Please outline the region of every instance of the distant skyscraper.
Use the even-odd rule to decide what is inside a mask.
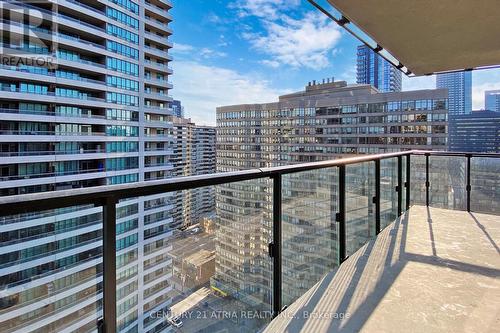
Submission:
[[[402,73],[391,64],[365,45],[360,45],[357,49],[357,84],[370,84],[377,88],[380,92],[399,92],[402,88]]]
[[[173,132],[175,139],[172,162],[174,166],[174,176],[178,177],[216,173],[216,154],[215,150],[216,140],[216,134],[215,127],[205,126],[198,126],[191,122],[191,119],[173,117],[173,121],[174,125]],[[184,191],[176,195],[174,218],[176,223],[180,223],[185,226],[198,223],[203,218],[214,214],[215,210],[215,191],[214,187],[204,187]]]
[[[177,100],[173,100],[170,104],[171,107],[175,116],[180,118],[184,118],[184,109],[181,103],[181,101]]]
[[[491,111],[500,112],[500,90],[492,90],[488,91],[485,91],[485,109]]]
[[[449,92],[449,114],[451,115],[470,114],[472,110],[472,76],[470,71],[462,71],[462,72],[438,74],[436,80],[436,88],[446,88]]]

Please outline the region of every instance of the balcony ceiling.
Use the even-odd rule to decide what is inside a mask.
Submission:
[[[500,8],[498,0],[409,0],[405,1],[397,0],[372,1],[362,0],[328,0],[334,7],[388,51],[411,71],[417,75],[498,65],[500,64]]]

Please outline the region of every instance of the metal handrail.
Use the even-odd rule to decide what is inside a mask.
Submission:
[[[58,76],[56,72],[33,72],[28,69],[21,67],[14,66],[0,65],[0,69],[3,69],[13,71],[17,71],[31,74],[48,76],[57,78],[61,79],[65,79],[79,81],[88,82],[102,85],[106,85],[106,82],[101,81],[87,78],[79,76],[77,77],[70,77]]]
[[[41,193],[26,194],[22,196],[8,196],[0,197],[0,216],[32,212],[49,209],[60,208],[84,204],[92,204],[101,205],[106,199],[111,197],[118,201],[124,199],[202,187],[219,185],[247,180],[257,179],[326,168],[342,166],[391,158],[400,156],[417,155],[448,156],[495,157],[500,158],[500,154],[490,153],[477,153],[437,151],[410,150],[401,152],[365,155],[326,161],[299,164],[276,167],[272,167],[231,172],[226,172],[174,178],[135,183],[92,187]]]
[[[54,17],[60,17],[77,23],[97,30],[105,32],[105,29],[75,18],[60,13],[56,13],[52,11],[44,9],[40,7],[35,6],[25,3],[27,2],[15,1],[19,3],[12,2],[17,5],[30,8],[50,15],[46,16],[49,18]]]
[[[105,149],[77,149],[75,150],[62,150],[40,151],[28,151],[24,152],[22,151],[0,152],[0,157],[10,157],[31,156],[41,156],[64,155],[70,155],[93,154],[119,154],[136,153],[139,151],[108,151]]]
[[[101,206],[105,199],[111,197],[118,201],[124,199],[157,194],[200,187],[219,185],[234,182],[269,177],[280,174],[286,174],[364,162],[400,156],[410,155],[414,151],[406,151],[394,153],[358,156],[349,158],[277,167],[254,169],[232,172],[227,172],[204,175],[182,177],[137,183],[101,186],[41,193],[28,194],[21,196],[8,196],[0,197],[0,216],[31,212],[43,209],[43,210],[93,203]]]
[[[277,316],[282,310],[282,243],[281,239],[282,227],[282,175],[334,167],[338,169],[338,212],[335,217],[338,229],[339,264],[347,259],[346,206],[346,166],[360,163],[373,162],[375,173],[375,194],[373,201],[375,208],[375,231],[377,235],[381,230],[381,159],[397,158],[397,205],[398,215],[409,209],[410,199],[411,165],[410,160],[413,155],[425,156],[426,183],[425,181],[426,205],[430,205],[430,184],[429,180],[430,156],[456,156],[465,158],[467,162],[467,174],[465,178],[466,185],[467,209],[470,213],[471,189],[471,158],[476,157],[487,157],[500,158],[500,154],[411,150],[400,152],[359,156],[326,161],[284,166],[174,178],[126,184],[104,186],[13,196],[0,197],[0,217],[3,216],[89,204],[103,207],[103,252],[103,317],[99,321],[99,327],[109,332],[116,332],[116,212],[117,204],[120,200],[197,188],[265,178],[272,180],[273,187],[272,196],[272,216],[273,241],[269,245],[269,255],[273,261],[273,315]],[[406,180],[403,184],[403,157],[406,157]],[[406,188],[406,204],[403,208],[403,188]]]
[[[0,135],[34,135],[67,136],[106,136],[106,133],[102,132],[66,132],[46,131],[42,131],[22,130],[0,130]]]
[[[31,174],[18,175],[6,176],[0,176],[0,181],[7,181],[18,180],[31,179],[51,177],[60,177],[70,175],[94,173],[110,172],[115,171],[120,171],[137,169],[137,167],[127,169],[115,170],[102,168],[94,169],[71,170],[69,171],[58,171],[41,173]]]
[[[32,91],[24,90],[20,88],[7,86],[1,86],[0,91],[12,92],[19,93],[34,94],[52,96],[66,98],[78,99],[82,100],[97,101],[109,103],[112,103],[105,100],[107,99],[95,97],[89,96],[88,95],[81,92],[79,92],[78,96],[64,95],[57,94],[56,92],[50,91]],[[48,87],[44,86],[43,87],[48,89]]]

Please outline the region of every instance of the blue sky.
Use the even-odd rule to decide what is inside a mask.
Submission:
[[[174,47],[171,52],[174,57],[172,64],[174,74],[171,79],[174,85],[172,92],[173,97],[182,101],[187,116],[198,124],[215,125],[215,107],[223,105],[270,102],[276,101],[280,94],[301,90],[312,79],[320,80],[329,77],[355,83],[355,68],[357,40],[313,7],[305,0],[175,0],[172,12],[174,19],[172,26]],[[500,69],[473,72],[473,109],[481,109],[484,104],[484,90],[500,88]],[[403,90],[435,88],[435,77],[408,78],[403,75]]]

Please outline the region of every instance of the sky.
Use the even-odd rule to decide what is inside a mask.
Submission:
[[[172,98],[181,100],[185,110],[185,115],[199,125],[215,125],[215,107],[226,105],[260,103],[277,101],[278,95],[303,90],[309,81],[330,78],[356,83],[356,48],[360,42],[304,0],[173,0],[174,7],[171,12],[174,19],[172,40],[175,46],[170,50],[175,60],[171,63],[174,73],[171,78],[174,88],[171,92]],[[473,71],[473,109],[484,109],[484,90],[500,89],[500,69]],[[435,88],[435,76],[409,78],[403,75],[403,90],[411,90]]]

